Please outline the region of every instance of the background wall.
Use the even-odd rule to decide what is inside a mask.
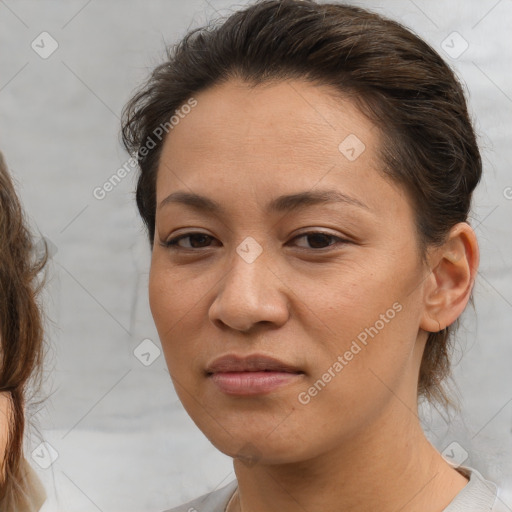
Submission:
[[[119,115],[131,92],[164,55],[164,47],[213,16],[224,15],[247,2],[196,0],[179,1],[89,0],[71,1],[39,0],[0,0],[0,146],[18,183],[18,189],[32,223],[53,249],[46,298],[49,319],[48,336],[52,348],[48,356],[47,402],[32,412],[40,432],[32,428],[27,444],[28,457],[47,487],[49,496],[43,511],[160,511],[233,480],[231,461],[211,446],[181,408],[169,378],[147,302],[148,246],[133,201],[134,170],[101,200],[92,195],[129,159],[119,145]],[[425,427],[433,443],[442,451],[449,446],[459,458],[469,453],[467,462],[503,486],[502,497],[512,511],[511,475],[512,443],[512,344],[509,336],[512,326],[512,235],[512,144],[512,79],[510,73],[510,26],[512,7],[511,0],[429,1],[388,0],[355,2],[405,23],[428,41],[446,58],[466,85],[484,157],[485,177],[476,195],[472,222],[481,243],[481,266],[475,291],[477,317],[467,311],[457,347],[455,377],[461,392],[462,415],[449,419],[425,410]]]

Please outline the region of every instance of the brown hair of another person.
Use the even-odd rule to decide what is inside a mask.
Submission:
[[[32,238],[28,229],[22,209],[1,153],[0,154],[0,333],[0,392],[8,397],[7,416],[0,418],[0,424],[6,430],[7,438],[4,454],[0,454],[0,510],[5,511],[25,510],[29,499],[26,495],[26,476],[24,463],[23,444],[25,426],[25,406],[29,384],[32,384],[31,391],[37,390],[40,386],[42,374],[43,348],[43,317],[37,300],[42,284],[39,274],[46,262],[46,250],[37,257]]]

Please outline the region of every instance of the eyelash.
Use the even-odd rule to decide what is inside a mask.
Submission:
[[[159,244],[162,246],[177,251],[183,250],[186,251],[196,251],[202,249],[208,249],[210,246],[198,248],[184,248],[177,245],[180,240],[192,237],[192,236],[197,235],[213,239],[215,238],[207,234],[199,232],[189,232],[168,240]],[[317,235],[321,235],[338,241],[335,243],[319,249],[302,247],[301,249],[310,250],[317,252],[323,252],[335,246],[348,244],[350,241],[325,232],[317,231],[310,231],[296,236],[292,240],[309,236]]]

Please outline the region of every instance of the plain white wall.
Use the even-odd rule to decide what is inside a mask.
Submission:
[[[178,401],[161,355],[146,367],[132,353],[147,338],[160,347],[146,299],[149,251],[133,198],[135,170],[100,201],[92,193],[128,160],[118,141],[120,111],[132,92],[164,55],[164,47],[213,16],[228,14],[246,2],[213,1],[115,0],[103,1],[7,0],[0,2],[0,147],[17,181],[20,194],[33,226],[52,243],[53,252],[45,300],[50,319],[47,394],[51,395],[35,416],[42,438],[33,430],[27,442],[27,455],[47,487],[49,496],[44,511],[157,511],[186,500],[234,478],[230,459],[216,451],[192,423]],[[512,397],[511,359],[512,297],[511,232],[512,210],[512,144],[512,82],[510,72],[510,0],[461,1],[392,0],[356,2],[405,23],[441,53],[466,85],[484,160],[484,179],[477,192],[472,220],[481,244],[481,265],[475,291],[476,315],[467,310],[457,345],[455,377],[461,392],[462,414],[446,422],[434,412],[426,414],[425,427],[434,443],[441,451],[454,440],[470,453],[466,464],[476,466],[488,477],[510,488]],[[512,511],[512,495],[502,495]]]

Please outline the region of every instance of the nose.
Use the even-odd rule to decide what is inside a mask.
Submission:
[[[209,309],[209,319],[220,328],[228,327],[237,331],[248,332],[263,324],[271,324],[274,328],[284,325],[289,317],[288,287],[276,273],[276,265],[272,265],[263,254],[251,262],[246,261],[235,252],[228,272],[219,284],[218,294]]]

